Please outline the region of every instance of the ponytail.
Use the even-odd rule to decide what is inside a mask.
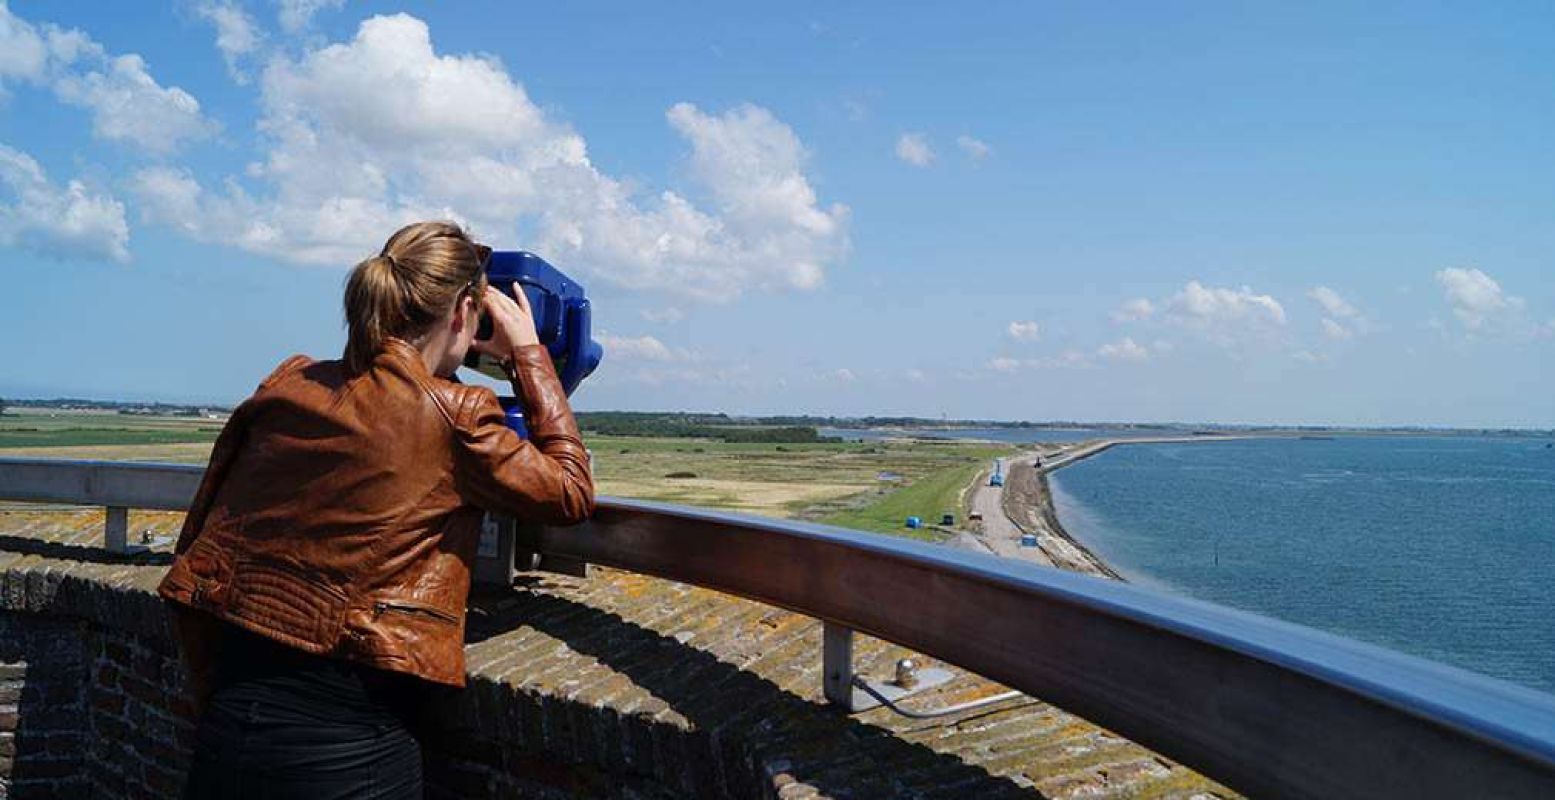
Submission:
[[[473,280],[479,293],[485,287],[480,254],[484,248],[475,245],[458,225],[446,222],[424,222],[406,226],[392,235],[380,254],[358,263],[349,274],[344,295],[344,310],[349,334],[343,357],[349,372],[365,371],[391,338],[416,339],[451,311]]]

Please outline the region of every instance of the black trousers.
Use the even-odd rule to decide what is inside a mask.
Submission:
[[[370,723],[348,720],[325,722],[293,714],[250,698],[226,703],[218,693],[198,725],[194,758],[185,789],[185,800],[220,798],[224,800],[370,798],[418,800],[422,797],[422,763],[419,743],[403,725],[378,719]]]

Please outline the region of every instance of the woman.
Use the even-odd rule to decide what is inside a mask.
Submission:
[[[177,556],[158,592],[172,604],[201,717],[187,797],[420,797],[421,781],[417,719],[432,699],[464,683],[463,642],[465,606],[483,509],[553,525],[580,522],[593,511],[593,487],[585,450],[522,291],[512,298],[486,285],[483,266],[489,251],[451,223],[423,222],[396,231],[379,255],[357,264],[347,282],[344,305],[349,337],[342,360],[316,362],[298,355],[283,362],[234,413],[219,437],[176,546]],[[471,346],[503,361],[523,406],[530,439],[522,440],[506,427],[502,410],[491,390],[458,384],[452,377]],[[482,310],[494,323],[490,340],[474,339]]]

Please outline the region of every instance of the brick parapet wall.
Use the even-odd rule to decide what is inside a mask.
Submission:
[[[882,709],[851,717],[832,710],[820,698],[820,626],[815,620],[698,588],[609,570],[597,570],[589,580],[550,575],[525,576],[517,590],[473,598],[466,657],[470,686],[440,712],[441,734],[427,744],[428,797],[980,797],[1217,797],[1230,793],[1169,761],[1038,701],[1028,701],[930,723],[907,720]],[[64,796],[176,797],[192,745],[193,726],[165,610],[153,592],[170,558],[163,552],[123,559],[100,549],[100,514],[45,517],[0,510],[0,619],[56,644],[51,663],[74,664],[48,683],[75,713],[74,737],[62,736],[58,749],[75,767],[53,787]],[[957,702],[1002,690],[972,674],[911,702],[926,707]],[[855,656],[860,672],[882,676],[905,650],[864,638]],[[135,527],[171,533],[178,515],[136,515]],[[15,797],[52,796],[22,790],[21,758],[12,767]],[[29,670],[20,674],[24,693],[35,686]],[[32,712],[24,704],[17,715],[21,731]]]

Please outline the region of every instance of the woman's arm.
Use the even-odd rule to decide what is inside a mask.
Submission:
[[[526,442],[506,426],[505,414],[490,390],[469,388],[459,415],[455,479],[462,496],[479,507],[533,521],[566,524],[584,521],[593,511],[594,488],[587,455],[569,405],[545,347],[540,346],[528,298],[515,282],[512,297],[488,285],[481,304],[492,319],[493,337],[472,346],[507,363],[514,390],[522,405],[530,437]]]
[[[538,344],[517,348],[512,357],[515,391],[523,406],[530,439],[522,439],[506,425],[504,413],[492,392],[482,388],[469,388],[457,434],[456,483],[462,496],[479,507],[532,521],[559,524],[579,523],[593,512],[594,486],[586,452],[575,421],[546,349]]]

